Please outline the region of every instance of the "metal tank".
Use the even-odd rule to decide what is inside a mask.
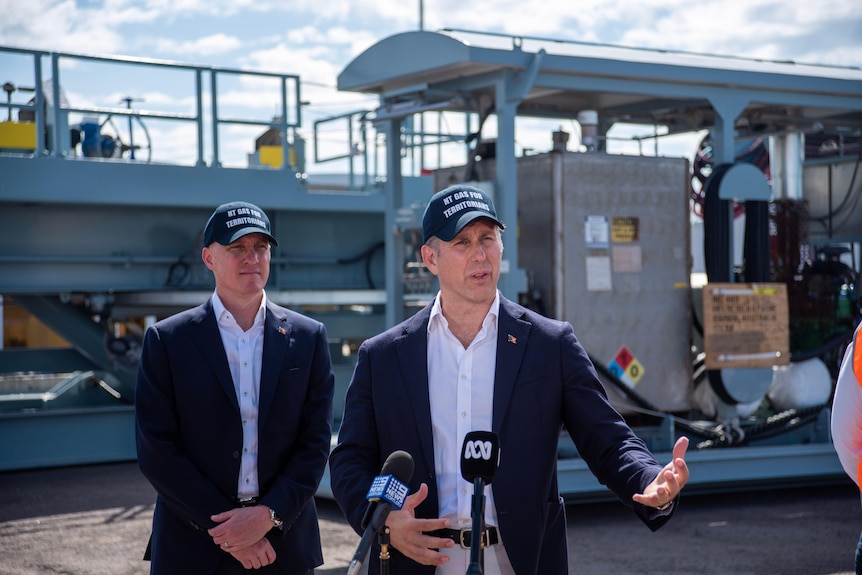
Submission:
[[[681,158],[615,156],[598,153],[579,153],[562,150],[518,158],[518,222],[508,222],[511,233],[517,233],[521,267],[527,271],[530,288],[524,303],[546,315],[570,322],[591,358],[657,409],[670,412],[690,409],[691,384],[691,316],[688,162]],[[606,388],[616,408],[628,412],[637,405],[620,388],[607,382]],[[462,167],[438,171],[436,188],[464,173]],[[479,176],[493,174],[493,159],[476,165]]]

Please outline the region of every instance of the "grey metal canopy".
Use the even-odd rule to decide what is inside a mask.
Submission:
[[[507,38],[511,48],[475,46],[443,33],[412,31],[385,38],[355,58],[338,77],[338,89],[381,95],[380,115],[436,109],[483,111],[481,102],[496,103],[495,84],[505,75],[512,79],[506,98],[517,102],[517,114],[526,116],[575,118],[581,110],[597,110],[604,126],[622,122],[665,125],[673,133],[711,128],[729,120],[739,137],[786,130],[807,131],[821,127],[830,130],[862,128],[862,70],[675,52],[647,51],[539,39]],[[481,35],[482,42],[501,44],[500,37]]]

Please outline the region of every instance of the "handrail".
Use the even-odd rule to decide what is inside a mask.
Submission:
[[[196,165],[206,166],[204,139],[205,129],[208,123],[212,136],[212,160],[209,167],[220,167],[221,153],[218,136],[220,127],[227,125],[244,125],[261,126],[279,130],[286,144],[288,130],[301,127],[301,106],[299,75],[185,64],[151,59],[119,56],[100,56],[0,46],[0,54],[31,55],[35,83],[32,103],[13,102],[10,94],[9,101],[4,103],[10,109],[32,111],[35,121],[36,134],[44,134],[47,123],[51,121],[50,146],[48,150],[43,137],[37,137],[34,157],[64,158],[70,155],[71,148],[64,132],[68,114],[112,115],[194,123],[196,127],[197,151]],[[194,73],[194,112],[190,114],[160,111],[73,105],[64,102],[61,90],[63,66],[68,61],[82,61],[136,66]],[[235,117],[219,117],[218,80],[229,75],[273,78],[279,81],[279,116],[271,120]],[[44,58],[50,58],[51,74],[51,86],[48,94],[43,79]],[[283,159],[280,169],[291,170],[288,146],[282,145]],[[205,95],[204,76],[209,77],[209,90]],[[205,101],[210,102],[210,115],[205,115]],[[50,116],[45,113],[48,101],[52,104]]]

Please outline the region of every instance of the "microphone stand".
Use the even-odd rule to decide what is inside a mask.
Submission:
[[[380,562],[380,575],[389,575],[389,561],[390,555],[389,551],[390,535],[390,530],[388,526],[386,526],[378,533],[378,542],[380,546],[380,552],[379,556]]]
[[[474,480],[474,489],[471,512],[472,518],[472,525],[470,553],[470,561],[465,575],[482,575],[484,563],[484,551],[482,541],[485,529],[484,512],[485,505],[484,484],[482,477],[476,477]]]

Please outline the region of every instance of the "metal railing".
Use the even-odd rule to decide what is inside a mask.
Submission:
[[[0,46],[0,56],[19,55],[32,57],[33,87],[34,96],[29,103],[14,102],[10,90],[6,104],[10,117],[12,109],[30,111],[35,121],[36,138],[34,157],[66,158],[72,150],[64,133],[67,128],[67,118],[69,113],[121,116],[139,119],[143,118],[192,123],[196,126],[197,166],[206,165],[204,140],[207,128],[211,129],[211,167],[220,167],[219,127],[227,125],[241,125],[264,126],[279,130],[282,143],[286,144],[288,131],[301,127],[301,104],[299,76],[295,75],[191,65],[137,58],[97,56],[26,49]],[[194,113],[186,114],[123,108],[66,105],[62,96],[63,70],[67,66],[74,71],[76,62],[93,62],[170,70],[191,73],[194,78]],[[219,116],[218,82],[228,76],[245,76],[278,79],[280,86],[279,115],[272,120],[260,120],[245,118]],[[288,145],[282,145],[283,154],[280,169],[291,170]],[[49,84],[44,81],[46,58],[49,62],[51,79]],[[37,136],[48,133],[50,145],[46,145],[45,138]],[[205,113],[205,102],[209,102],[209,115]],[[208,90],[204,88],[208,79]]]

